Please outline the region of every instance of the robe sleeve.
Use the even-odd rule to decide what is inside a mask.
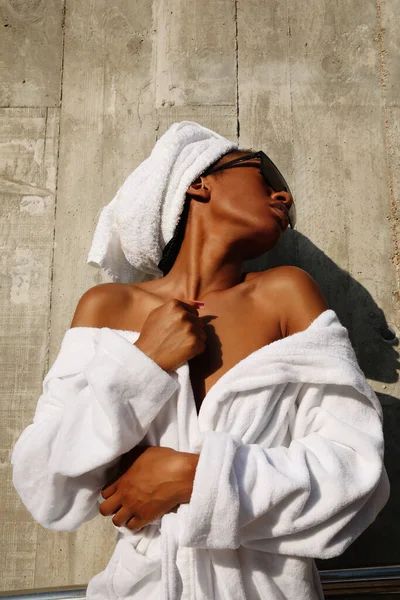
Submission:
[[[183,546],[211,549],[236,549],[241,545],[247,548],[273,553],[325,559],[340,555],[374,520],[389,498],[390,486],[383,462],[384,446],[382,418],[367,397],[352,387],[333,384],[302,384],[297,403],[297,413],[289,447],[266,448],[256,444],[243,444],[240,438],[225,432],[211,431],[204,432],[190,503],[181,506],[180,517],[179,544]]]
[[[74,328],[67,331],[59,354],[43,382],[43,392],[37,403],[33,422],[26,427],[15,444],[11,456],[13,484],[23,503],[35,520],[45,528],[61,531],[75,531],[83,523],[98,515],[98,496],[108,480],[107,471],[119,462],[119,457],[137,445],[145,435],[154,418],[178,387],[177,380],[154,361],[125,338],[109,328]]]

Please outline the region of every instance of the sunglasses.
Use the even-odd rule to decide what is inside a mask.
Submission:
[[[270,187],[275,191],[285,191],[291,194],[292,198],[293,198],[288,185],[283,176],[275,165],[271,160],[262,150],[233,160],[216,167],[210,167],[201,174],[204,176],[220,171],[231,168],[254,166],[259,166],[261,174],[269,187]],[[289,226],[293,229],[297,221],[295,203],[293,201],[288,213]],[[255,158],[260,158],[260,165],[253,165],[241,164]]]

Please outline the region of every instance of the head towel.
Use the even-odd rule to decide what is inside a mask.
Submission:
[[[171,126],[157,141],[149,157],[142,162],[127,178],[110,203],[102,208],[89,253],[87,263],[93,266],[101,267],[113,280],[123,283],[137,282],[162,276],[162,272],[157,266],[162,257],[163,250],[173,235],[184,206],[187,188],[204,170],[228,152],[237,149],[237,145],[213,131],[192,121],[182,121]]]

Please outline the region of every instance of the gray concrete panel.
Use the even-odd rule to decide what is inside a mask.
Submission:
[[[0,437],[1,459],[0,482],[1,511],[0,534],[3,549],[0,555],[0,588],[7,590],[35,587],[35,564],[38,551],[38,532],[40,528],[29,515],[12,485],[10,458],[11,451],[22,430],[32,421],[37,400],[42,392],[42,382],[46,366],[49,332],[50,285],[53,253],[54,217],[59,127],[59,108],[0,108],[0,184],[1,206],[0,222],[1,256],[0,292],[1,328],[1,376]]]
[[[62,44],[62,28],[64,13],[64,0],[3,0],[0,5],[0,107],[60,107],[60,102],[63,51]]]

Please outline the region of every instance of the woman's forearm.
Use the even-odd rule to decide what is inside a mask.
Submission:
[[[180,467],[183,477],[184,484],[180,493],[181,499],[180,503],[189,503],[193,488],[193,483],[199,458],[199,454],[176,451],[180,459]],[[126,472],[146,449],[147,449],[153,446],[143,444],[133,448],[128,452],[121,456],[120,461],[111,474],[106,484],[103,489],[115,482],[126,473]]]

